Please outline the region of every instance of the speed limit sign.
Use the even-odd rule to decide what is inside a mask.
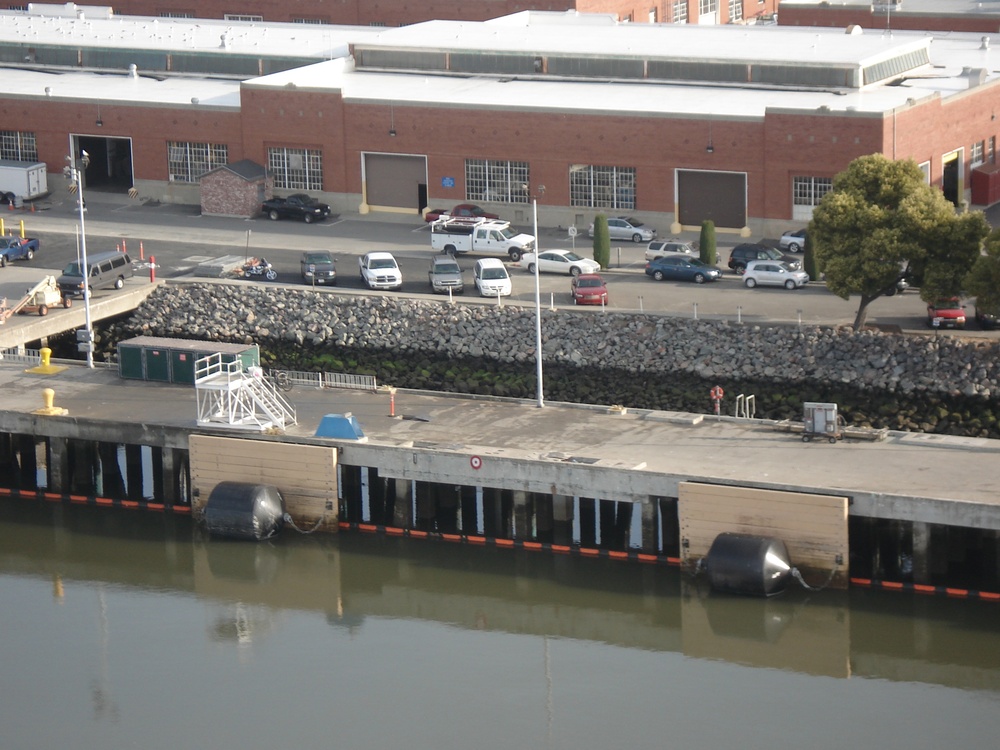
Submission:
[[[475,470],[479,470],[482,466],[482,461],[481,457],[477,456],[472,456],[470,459],[470,463],[471,467]]]

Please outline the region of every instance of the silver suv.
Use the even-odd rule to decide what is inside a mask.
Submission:
[[[461,293],[464,288],[464,282],[460,266],[452,255],[447,253],[433,256],[428,274],[429,285],[434,293],[446,293],[450,290],[454,293]]]
[[[676,239],[661,241],[653,241],[649,243],[645,252],[645,260],[651,261],[661,257],[677,254],[685,254],[691,256],[698,256],[699,252],[697,242],[687,242]]]

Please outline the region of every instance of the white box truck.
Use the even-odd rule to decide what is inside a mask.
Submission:
[[[452,254],[459,254],[474,251],[490,254],[507,255],[511,261],[517,262],[526,253],[534,252],[535,240],[533,236],[517,232],[511,228],[509,222],[493,220],[462,218],[446,218],[431,223],[431,245],[435,250]]]
[[[45,163],[13,160],[0,160],[0,196],[4,197],[4,202],[15,202],[19,203],[24,200],[33,200],[48,194],[47,179],[47,168]]]

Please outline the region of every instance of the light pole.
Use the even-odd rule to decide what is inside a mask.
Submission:
[[[532,195],[535,248],[534,278],[535,286],[536,330],[536,368],[537,390],[537,406],[540,408],[544,407],[543,388],[543,365],[540,294],[540,281],[539,277],[540,253],[538,229],[537,202],[537,197]],[[543,194],[545,189],[544,185],[539,185],[538,194]]]
[[[85,313],[85,327],[82,338],[79,331],[77,332],[78,348],[83,348],[86,353],[87,368],[94,368],[93,347],[93,334],[90,305],[89,272],[89,266],[87,256],[84,214],[86,210],[84,200],[82,182],[80,172],[72,158],[67,155],[66,160],[71,164],[64,169],[64,173],[71,179],[71,185],[76,185],[77,203],[80,234],[79,257],[80,268],[83,280],[83,294]],[[85,167],[89,160],[85,151],[83,158]]]

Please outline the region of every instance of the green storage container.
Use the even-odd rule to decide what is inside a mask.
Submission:
[[[223,362],[239,361],[243,370],[253,366],[260,366],[259,347],[255,345],[234,344],[162,337],[141,336],[118,343],[119,374],[122,378],[179,384],[194,384],[196,361],[210,355],[219,354]]]

